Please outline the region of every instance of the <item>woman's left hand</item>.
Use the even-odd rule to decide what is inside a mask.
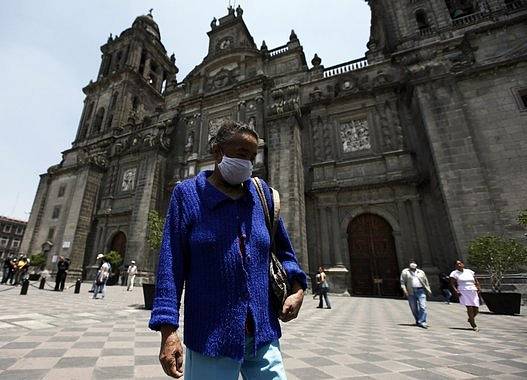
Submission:
[[[286,322],[290,321],[296,318],[298,314],[302,304],[304,296],[304,292],[302,288],[295,289],[294,286],[293,293],[289,296],[288,296],[283,306],[282,312],[279,318],[281,321]]]

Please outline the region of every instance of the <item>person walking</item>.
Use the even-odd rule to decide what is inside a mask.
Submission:
[[[405,296],[408,300],[410,308],[414,317],[417,326],[428,329],[427,316],[428,318],[426,298],[428,293],[429,297],[432,293],[427,277],[424,271],[418,268],[417,264],[414,260],[410,260],[408,268],[403,269],[400,278],[401,287]]]
[[[475,276],[475,272],[465,267],[463,260],[457,260],[455,264],[456,269],[450,273],[451,286],[459,298],[460,304],[466,306],[468,318],[468,321],[474,331],[479,331],[479,328],[476,323],[475,319],[479,312],[480,301],[479,294],[481,291],[481,287],[479,282]]]
[[[442,272],[439,275],[440,289],[446,304],[450,304],[451,298],[452,298],[452,294],[451,289],[450,291],[451,285],[450,278],[448,274]]]
[[[26,255],[22,255],[17,262],[16,266],[15,275],[15,285],[17,285],[21,283],[27,276],[28,271],[29,267],[29,260]]]
[[[318,287],[319,295],[319,304],[316,308],[323,308],[323,298],[325,301],[327,309],[331,309],[331,305],[328,296],[329,289],[329,285],[327,281],[327,277],[323,266],[319,266],[318,273],[316,276],[316,282]]]
[[[8,280],[12,279],[13,273],[13,258],[14,258],[12,254],[8,255],[7,254],[3,262],[3,275],[1,283],[6,284]]]
[[[56,281],[54,290],[57,291],[63,291],[65,286],[65,281],[67,276],[67,272],[70,264],[69,259],[66,259],[62,256],[60,256],[58,261],[57,264],[57,271],[55,279]]]
[[[135,277],[137,273],[137,268],[136,264],[134,260],[131,260],[127,270],[127,291],[131,291],[133,290]]]
[[[106,284],[110,275],[111,270],[111,266],[107,258],[104,255],[102,259],[103,262],[97,276],[96,280],[96,284],[93,296],[93,299],[97,299],[98,293],[101,293],[103,299],[105,298]]]
[[[281,331],[279,321],[287,322],[297,317],[307,284],[306,276],[299,265],[283,222],[280,218],[275,232],[272,236],[266,222],[260,189],[251,179],[253,163],[257,155],[259,137],[253,129],[244,124],[228,121],[223,123],[209,142],[215,162],[214,171],[202,171],[196,177],[180,182],[173,190],[165,223],[157,273],[156,292],[149,327],[161,332],[160,362],[166,374],[178,378],[183,376],[183,347],[178,335],[181,294],[185,285],[184,314],[184,342],[186,346],[184,380],[219,379],[238,379],[240,372],[244,379],[286,379],[279,342]],[[269,271],[271,239],[274,235],[274,251],[285,271],[292,290],[279,312],[271,307]],[[272,216],[275,204],[269,186],[261,180],[266,203]]]

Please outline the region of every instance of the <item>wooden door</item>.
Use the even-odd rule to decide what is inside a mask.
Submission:
[[[353,219],[348,226],[348,242],[349,246],[352,293],[358,295],[396,296],[400,294],[399,277],[399,272],[392,229],[389,223],[382,217],[372,214],[361,214]]]

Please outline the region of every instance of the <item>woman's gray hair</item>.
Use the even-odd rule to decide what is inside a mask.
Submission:
[[[248,125],[244,123],[236,122],[232,120],[226,120],[221,123],[215,134],[211,136],[208,143],[210,152],[212,153],[213,149],[216,145],[221,145],[227,142],[234,136],[239,133],[246,133],[252,135],[258,142],[259,138],[257,132]]]

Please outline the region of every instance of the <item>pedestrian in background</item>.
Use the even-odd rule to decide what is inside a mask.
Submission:
[[[400,283],[404,294],[408,300],[410,308],[415,320],[417,326],[427,329],[428,327],[427,319],[428,315],[427,310],[427,296],[432,294],[427,277],[424,271],[418,268],[417,264],[413,259],[409,263],[409,267],[403,270],[400,277]]]
[[[69,268],[70,263],[69,259],[66,259],[62,256],[60,256],[57,265],[56,281],[54,290],[57,291],[63,291],[65,286],[66,276],[67,278],[67,272]]]
[[[93,300],[97,298],[98,293],[101,293],[102,297],[100,298],[105,298],[106,284],[108,279],[110,275],[111,266],[107,258],[103,256],[102,260],[103,262],[97,276],[96,280],[96,284],[93,296]]]
[[[17,262],[16,266],[15,277],[15,285],[17,285],[27,278],[27,275],[29,267],[29,260],[26,255],[22,255]]]
[[[11,253],[10,255],[6,256],[3,263],[3,275],[1,283],[6,284],[9,280],[13,281],[14,269],[14,257]]]
[[[135,277],[137,273],[137,267],[134,260],[131,260],[129,267],[128,265],[127,274],[127,291],[131,291],[133,290]]]
[[[444,273],[440,273],[439,276],[440,286],[441,292],[445,301],[446,304],[450,304],[451,298],[452,298],[451,285],[450,278],[448,274]]]
[[[474,331],[480,331],[475,321],[475,319],[479,312],[480,301],[479,296],[481,289],[479,282],[475,276],[475,272],[469,269],[466,269],[462,260],[457,260],[455,264],[456,269],[450,273],[451,285],[458,296],[460,304],[465,305],[467,310],[468,321]]]
[[[318,287],[319,297],[319,304],[316,308],[323,308],[323,300],[325,301],[327,309],[331,309],[331,306],[328,295],[329,290],[329,286],[325,272],[324,267],[320,266],[318,270],[318,274],[316,276],[316,282]]]

